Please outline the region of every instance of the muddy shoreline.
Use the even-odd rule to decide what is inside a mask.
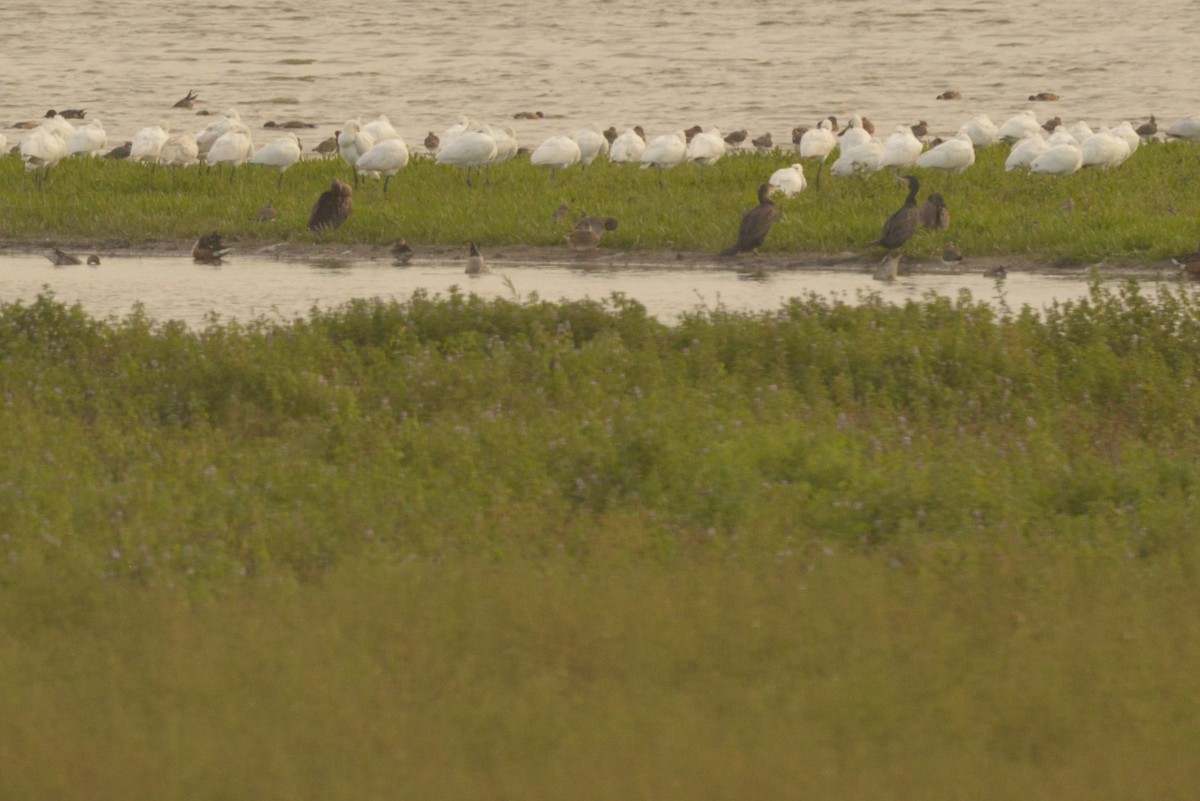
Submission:
[[[626,250],[609,247],[578,253],[564,247],[499,245],[483,249],[489,263],[607,268],[713,270],[745,273],[801,270],[854,272],[871,270],[878,260],[877,254],[849,253],[769,252],[722,259],[715,254],[667,249]],[[1092,264],[1057,264],[1024,256],[987,256],[965,258],[962,262],[946,264],[937,259],[903,261],[907,271],[944,274],[980,272],[1002,266],[1011,271],[1030,272],[1085,279],[1096,273],[1106,277],[1162,278],[1179,272],[1170,261],[1153,263],[1107,262]],[[390,245],[240,239],[227,241],[234,250],[226,260],[233,265],[238,257],[271,258],[301,263],[324,262],[391,262]],[[55,247],[77,255],[97,254],[102,258],[177,257],[190,260],[192,242],[165,240],[131,242],[127,240],[91,241],[64,239],[0,239],[0,255],[43,253]],[[465,245],[413,245],[414,255],[409,267],[425,260],[441,264],[467,258]]]

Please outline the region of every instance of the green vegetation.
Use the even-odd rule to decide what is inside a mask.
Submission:
[[[741,212],[755,203],[755,189],[776,169],[794,160],[794,153],[730,156],[707,169],[685,166],[665,173],[666,187],[658,187],[656,171],[605,162],[552,174],[521,159],[494,167],[490,184],[467,188],[463,171],[417,157],[393,179],[388,197],[375,180],[357,192],[353,217],[331,241],[388,244],[401,234],[413,243],[562,246],[566,223],[554,225],[550,214],[565,200],[574,209],[617,216],[622,226],[605,237],[606,247],[716,252],[734,242]],[[916,171],[925,184],[920,198],[935,190],[944,194],[952,214],[951,232],[919,235],[906,250],[914,258],[931,258],[949,238],[973,255],[1018,255],[1041,261],[1089,264],[1104,260],[1137,263],[1160,261],[1197,247],[1200,198],[1193,187],[1200,170],[1200,147],[1173,144],[1141,147],[1123,167],[1109,172],[1087,171],[1063,178],[1004,172],[1005,146],[980,151],[976,165],[952,180],[939,173]],[[242,166],[235,176],[193,168],[177,171],[103,160],[67,160],[55,167],[44,190],[39,192],[16,157],[0,159],[0,238],[41,241],[47,238],[105,241],[189,240],[213,230],[245,239],[312,241],[304,226],[315,199],[336,174],[347,180],[350,170],[339,160],[303,162],[287,172],[280,193],[274,169]],[[878,237],[884,219],[902,204],[906,191],[886,172],[863,178],[826,178],[820,192],[811,187],[794,199],[778,199],[785,216],[768,238],[764,252],[861,252]],[[281,216],[268,227],[249,218],[271,199]],[[805,166],[811,182],[816,167]]]
[[[98,321],[47,296],[0,311],[0,797],[27,799],[157,798],[424,799],[760,798],[1141,800],[1190,797],[1200,780],[1200,595],[1195,521],[1200,510],[1200,301],[1182,289],[1145,296],[1130,282],[1037,315],[934,297],[900,306],[795,298],[770,315],[701,311],[668,328],[619,295],[604,304],[416,296],[403,303],[359,302],[292,322],[218,323],[198,331],[141,317]]]

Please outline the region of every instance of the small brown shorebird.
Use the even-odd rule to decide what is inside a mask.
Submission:
[[[390,249],[390,253],[392,254],[395,264],[400,265],[407,265],[413,256],[413,250],[407,243],[404,238],[398,238]]]

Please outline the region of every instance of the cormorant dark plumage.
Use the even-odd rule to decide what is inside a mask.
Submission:
[[[908,183],[909,191],[903,206],[889,217],[884,225],[880,239],[871,244],[880,245],[889,250],[894,250],[905,244],[917,229],[920,221],[920,216],[916,202],[916,198],[920,185],[918,179],[910,175],[903,178]]]
[[[934,230],[945,230],[949,228],[950,222],[950,214],[940,193],[932,193],[921,207],[920,212],[921,223],[924,228]]]
[[[773,187],[764,183],[758,189],[758,205],[748,210],[743,214],[739,229],[737,242],[731,247],[721,252],[719,256],[728,257],[744,252],[754,251],[763,244],[774,222],[780,218],[780,213],[775,203],[769,198]]]
[[[307,224],[308,229],[315,234],[327,229],[338,229],[350,215],[352,210],[352,199],[353,191],[352,187],[336,178],[332,179],[331,187],[320,195],[313,208]]]

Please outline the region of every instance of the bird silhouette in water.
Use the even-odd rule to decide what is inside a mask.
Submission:
[[[413,256],[413,251],[404,238],[398,238],[390,250],[395,264],[400,266],[407,265]]]
[[[351,214],[353,203],[352,204],[353,188],[336,177],[332,179],[331,187],[320,195],[311,211],[307,226],[310,231],[318,234],[324,231],[338,229]]]
[[[916,198],[920,185],[918,179],[910,174],[902,179],[908,183],[909,191],[903,206],[889,217],[883,227],[881,237],[871,244],[880,245],[890,252],[902,247],[911,237],[916,230],[920,222],[920,215],[916,202]]]
[[[67,253],[58,248],[53,248],[51,252],[47,254],[47,258],[56,266],[78,265],[82,263],[78,257]]]
[[[478,275],[491,273],[490,269],[486,264],[476,245],[472,242],[470,245],[470,249],[466,273],[469,275]]]
[[[195,262],[207,264],[221,264],[223,257],[233,250],[223,245],[220,234],[216,232],[202,237],[193,245],[192,255]]]
[[[758,189],[758,205],[743,213],[736,244],[718,254],[722,257],[729,257],[744,252],[752,252],[762,245],[773,224],[780,218],[780,213],[775,203],[769,198],[773,187],[764,183]]]
[[[198,93],[191,90],[189,90],[184,98],[177,101],[173,104],[173,108],[181,108],[190,109],[194,107],[198,98]]]
[[[92,266],[99,266],[101,263],[99,256],[96,254],[90,254],[87,259],[87,265]]]
[[[920,212],[921,223],[924,228],[932,230],[945,230],[949,228],[950,222],[950,214],[948,209],[945,205],[943,196],[939,193],[932,193],[921,207]]]

